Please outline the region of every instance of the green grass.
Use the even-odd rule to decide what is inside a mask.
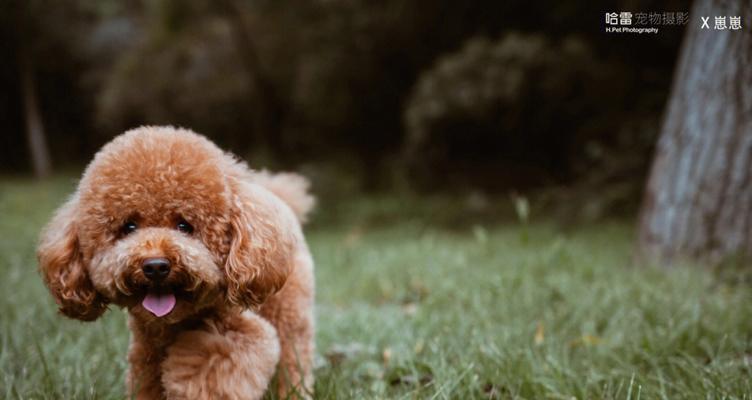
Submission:
[[[461,201],[388,197],[325,203],[307,233],[317,264],[317,347],[316,392],[318,398],[456,398],[603,399],[752,398],[752,297],[746,281],[695,268],[656,269],[630,267],[633,233],[631,224],[617,221],[561,229],[551,222],[534,220],[525,230],[508,218],[491,218],[466,210]],[[122,311],[114,310],[95,323],[78,323],[57,315],[36,271],[34,248],[38,230],[71,189],[73,179],[59,179],[42,184],[5,179],[0,188],[0,398],[98,399],[123,398],[128,335]],[[500,209],[512,209],[509,200],[495,204]]]

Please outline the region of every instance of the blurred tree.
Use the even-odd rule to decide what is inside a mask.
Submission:
[[[51,171],[51,160],[48,148],[44,126],[36,92],[36,80],[34,74],[34,68],[29,57],[25,54],[20,57],[20,64],[19,68],[20,74],[21,89],[23,97],[24,111],[27,139],[31,156],[34,174],[38,178],[42,178],[48,176]]]
[[[4,61],[0,66],[0,121],[3,133],[0,137],[0,157],[2,169],[20,171],[33,170],[37,175],[44,174],[45,165],[59,167],[67,162],[79,162],[82,156],[89,157],[94,148],[98,147],[99,143],[91,143],[91,105],[93,97],[83,90],[80,77],[90,69],[92,63],[86,62],[85,45],[91,36],[85,34],[92,18],[93,3],[85,0],[73,0],[66,2],[65,6],[54,6],[46,0],[0,0],[0,58]],[[96,3],[96,7],[102,7],[116,0],[105,0]]]
[[[33,23],[33,17],[40,5],[36,2],[24,2],[10,9],[13,14],[12,21],[13,36],[17,39],[16,59],[20,85],[20,94],[22,98],[26,137],[34,174],[38,179],[48,176],[51,171],[51,160],[47,142],[42,114],[37,96],[37,87],[33,52],[39,44],[34,41],[39,38],[39,30]]]
[[[641,189],[658,125],[654,121],[667,96],[681,28],[662,30],[659,36],[646,41],[629,35],[603,35],[594,16],[606,10],[682,9],[682,0],[606,0],[602,3],[511,0],[460,2],[453,0],[283,0],[139,0],[128,2],[113,0],[68,0],[63,7],[44,0],[0,0],[0,59],[8,61],[0,64],[0,158],[2,171],[30,170],[27,146],[19,49],[30,48],[38,101],[54,166],[85,163],[102,143],[126,129],[145,124],[174,124],[194,128],[257,165],[347,172],[342,181],[356,182],[360,188],[383,189],[404,176],[400,159],[405,147],[414,146],[414,162],[433,179],[430,188],[451,190],[462,188],[501,190],[554,184],[570,186],[592,172],[610,172],[588,182],[628,180]],[[509,32],[517,32],[521,43],[537,37],[540,54],[528,58],[509,49],[510,66],[483,61]],[[484,78],[488,72],[513,80],[504,70],[525,76],[517,96],[496,96],[510,88]],[[30,35],[18,36],[16,8],[31,8]],[[454,106],[466,93],[491,93],[491,101],[472,101],[479,108]],[[416,141],[406,113],[414,113],[429,135]],[[420,112],[433,101],[451,106],[439,119]],[[444,74],[438,66],[451,59],[459,74]],[[423,83],[429,81],[442,85],[433,100]],[[514,185],[499,176],[514,177]],[[647,136],[648,150],[641,143]]]
[[[638,251],[644,257],[670,262],[688,258],[713,263],[721,261],[727,256],[752,256],[752,69],[749,64],[752,60],[752,4],[746,0],[696,0],[691,14],[692,18],[684,43],[651,173],[644,198],[640,221]],[[715,18],[723,18],[727,30],[715,30]],[[700,18],[709,18],[707,27],[703,29]],[[745,24],[739,29],[733,29],[737,23]]]

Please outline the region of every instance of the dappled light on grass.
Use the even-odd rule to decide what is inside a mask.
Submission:
[[[448,222],[463,220],[464,208],[436,204],[456,204],[451,198],[424,203],[412,198],[408,204],[375,206],[372,199],[352,198],[344,216],[324,222],[315,220],[307,233],[317,264],[317,344],[316,393],[319,398],[594,398],[613,399],[711,397],[741,398],[752,391],[750,286],[729,267],[721,273],[688,268],[665,270],[630,266],[633,232],[630,224],[610,222],[559,230],[555,224],[534,219],[523,228],[515,218],[486,224],[480,217],[449,229]],[[2,316],[0,351],[0,398],[29,398],[121,399],[124,395],[125,356],[128,340],[124,313],[116,310],[95,323],[79,323],[59,316],[36,271],[34,249],[39,228],[72,188],[72,180],[62,179],[42,184],[0,183],[0,247],[0,312]]]

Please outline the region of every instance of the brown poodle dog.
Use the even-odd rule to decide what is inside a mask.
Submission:
[[[64,315],[86,321],[96,320],[110,303],[127,309],[132,333],[129,355],[128,391],[139,399],[257,399],[263,396],[276,371],[277,391],[281,397],[309,397],[312,389],[314,266],[300,227],[314,201],[307,192],[308,182],[298,175],[254,172],[202,136],[186,130],[163,127],[142,127],[121,135],[102,148],[85,171],[77,189],[44,230],[38,252],[41,274]]]

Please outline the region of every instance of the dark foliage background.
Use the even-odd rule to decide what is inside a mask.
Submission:
[[[301,170],[316,179],[319,192],[335,191],[344,186],[359,190],[409,189],[417,192],[544,193],[541,197],[579,204],[581,196],[597,200],[591,211],[598,215],[631,210],[639,198],[669,88],[683,27],[663,27],[659,35],[616,35],[603,33],[605,11],[688,11],[688,5],[679,1],[606,1],[602,2],[401,0],[370,1],[360,0],[279,1],[203,0],[85,1],[1,0],[0,30],[0,120],[0,168],[9,173],[30,171],[19,73],[24,68],[31,69],[55,169],[84,165],[100,145],[125,129],[145,124],[169,124],[191,127],[258,166]]]

